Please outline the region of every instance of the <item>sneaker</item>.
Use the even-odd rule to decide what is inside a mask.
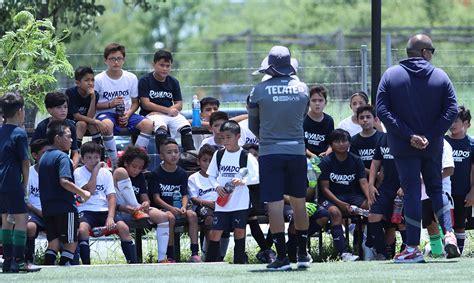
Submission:
[[[347,253],[342,253],[341,256],[340,255],[342,261],[347,262],[351,262],[355,261],[359,259],[359,256],[355,255],[354,255],[351,253],[345,252]]]
[[[272,262],[276,259],[276,253],[271,249],[267,249],[265,250],[261,250],[261,251],[257,253],[256,258],[262,263],[266,263],[268,264]]]
[[[5,258],[2,264],[2,272],[5,273],[9,273],[11,270],[12,259],[10,258],[6,259]]]
[[[158,263],[163,264],[168,264],[175,263],[177,262],[172,259],[165,258],[167,259],[164,259],[160,261],[158,261]]]
[[[457,245],[457,241],[455,236],[454,233],[451,232],[447,232],[444,238],[445,251],[448,259],[450,258],[454,258],[462,256],[461,255],[459,249]]]
[[[375,260],[375,254],[376,254],[373,248],[371,248],[365,245],[365,241],[362,245],[363,253],[364,258],[363,256],[364,261],[371,261]]]
[[[189,262],[195,263],[199,263],[202,262],[201,257],[198,255],[192,255],[189,260]]]
[[[149,215],[141,210],[138,210],[134,212],[132,216],[134,220],[142,220],[149,219],[150,217]]]
[[[291,270],[291,265],[287,256],[281,260],[277,259],[271,263],[266,266],[267,269],[273,271],[282,271]]]
[[[417,248],[411,248],[407,247],[400,253],[395,256],[394,261],[396,263],[421,263],[425,262],[423,255],[419,249]]]
[[[11,273],[28,272],[37,272],[41,270],[41,268],[33,264],[27,263],[23,262],[25,261],[18,262],[14,261],[11,263],[11,267],[10,271]]]
[[[309,253],[305,256],[298,256],[297,264],[297,268],[304,269],[309,268],[311,263],[314,261]]]

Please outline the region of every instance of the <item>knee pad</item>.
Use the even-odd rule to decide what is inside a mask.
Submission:
[[[182,137],[183,136],[188,135],[192,135],[192,130],[191,126],[187,125],[185,126],[183,126],[179,131]]]

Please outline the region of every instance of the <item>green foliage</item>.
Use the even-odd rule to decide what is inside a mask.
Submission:
[[[22,11],[13,18],[14,30],[6,32],[4,36],[0,39],[0,57],[2,60],[0,67],[0,93],[11,91],[17,91],[21,93],[29,105],[35,105],[41,110],[45,111],[43,101],[46,93],[55,89],[57,80],[54,76],[57,73],[62,73],[70,77],[73,75],[73,68],[67,59],[65,47],[63,41],[70,35],[67,30],[62,30],[62,36],[55,35],[55,29],[49,20],[35,20],[32,14],[26,11]]]

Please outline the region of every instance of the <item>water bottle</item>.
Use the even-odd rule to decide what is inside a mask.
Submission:
[[[182,196],[179,190],[177,190],[173,192],[173,207],[175,207],[179,209],[181,209],[182,205]],[[175,217],[178,219],[181,218],[181,215],[179,215]]]
[[[350,211],[353,213],[357,214],[364,217],[368,217],[369,211],[358,207],[354,205],[351,205],[350,207]]]
[[[393,212],[391,218],[391,222],[396,224],[400,224],[402,219],[403,202],[403,198],[397,195],[394,201],[393,208]]]
[[[311,163],[309,159],[307,162],[307,172],[308,186],[311,188],[315,188],[317,184],[317,177],[315,172],[313,169],[312,163]]]
[[[200,103],[197,96],[198,95],[194,95],[192,99],[192,126],[195,127],[201,127],[200,110]]]
[[[125,111],[125,104],[122,103],[122,104],[117,105],[115,108],[115,112],[117,116],[117,122],[120,122],[118,121],[120,117],[124,115]],[[119,125],[120,127],[124,127],[125,125],[119,123]]]
[[[235,187],[230,180],[224,185],[224,189],[226,193],[223,197],[219,196],[216,201],[217,204],[222,207],[226,205],[229,200],[231,194],[235,189]],[[246,168],[241,168],[237,174],[236,174],[235,178],[242,180],[243,180],[247,177],[248,173],[248,169]]]
[[[111,229],[107,229],[107,226],[95,227],[90,230],[89,234],[93,237],[107,236],[112,234],[116,234],[118,232],[116,224],[114,224]]]

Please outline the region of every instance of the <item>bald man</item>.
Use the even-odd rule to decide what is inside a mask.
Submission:
[[[453,232],[448,201],[442,190],[441,166],[443,143],[443,136],[457,116],[457,107],[454,87],[446,73],[442,70],[433,66],[430,62],[435,52],[431,39],[427,35],[417,34],[410,38],[407,45],[407,52],[408,58],[400,61],[399,65],[389,68],[384,74],[378,87],[376,108],[378,116],[387,129],[388,143],[395,158],[395,162],[399,175],[401,186],[405,194],[404,201],[405,220],[407,227],[407,248],[394,258],[395,263],[403,263],[424,262],[423,254],[419,250],[422,209],[421,202],[421,189],[420,172],[426,186],[426,191],[432,202],[434,211],[445,235],[445,250],[448,258],[459,257],[460,255],[455,236]]]

